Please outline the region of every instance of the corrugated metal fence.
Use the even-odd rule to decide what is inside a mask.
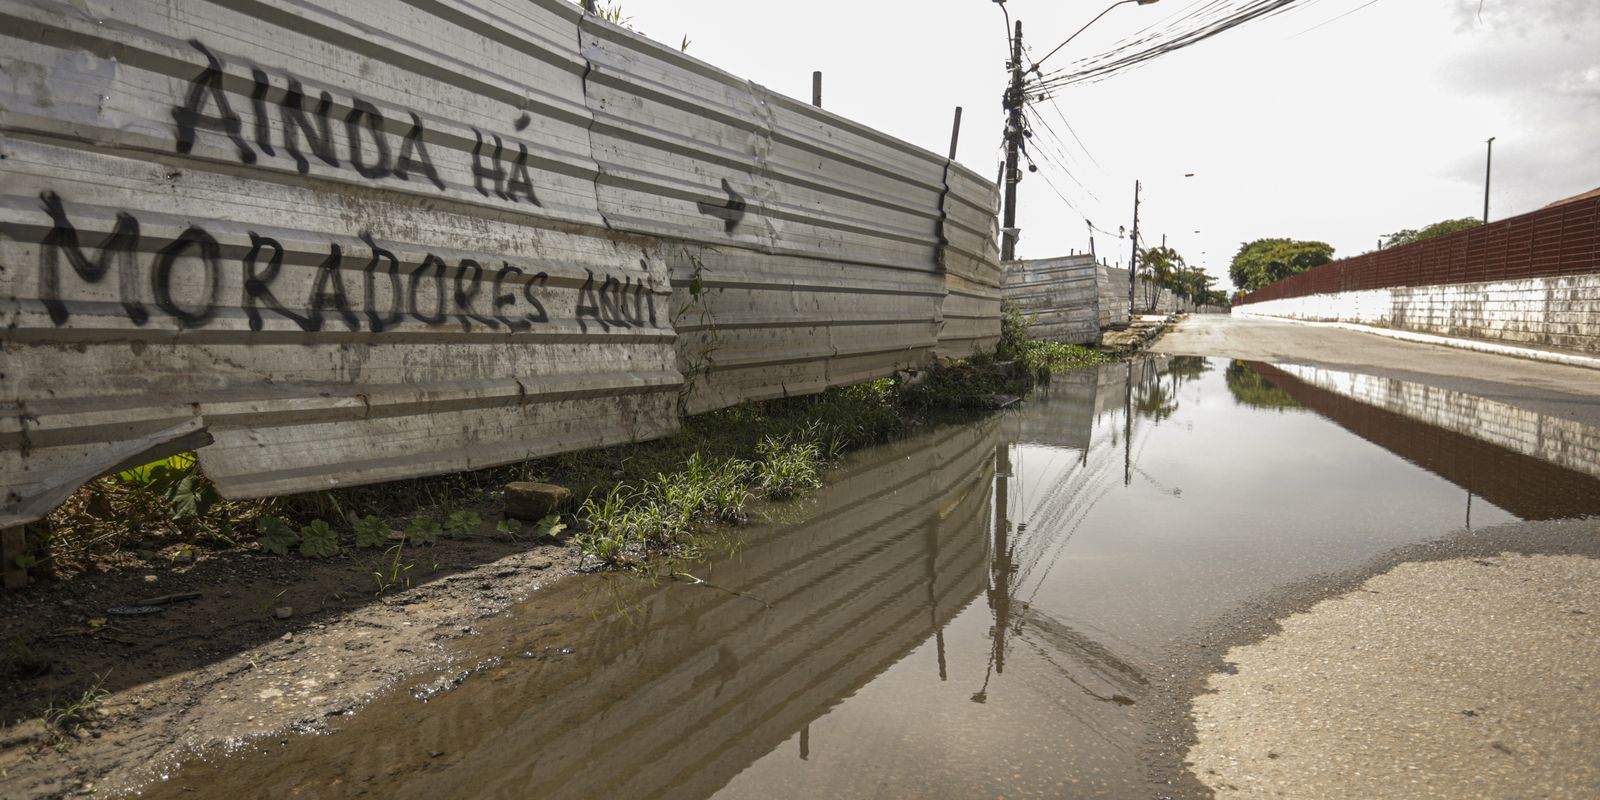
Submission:
[[[4,365],[0,369],[0,526],[38,519],[84,479],[199,445],[203,468],[228,497],[262,496],[490,466],[549,453],[660,436],[675,430],[681,414],[856,382],[943,354],[966,354],[998,340],[1000,275],[994,244],[996,187],[946,159],[737,78],[681,53],[584,15],[562,0],[307,3],[256,0],[0,0],[0,257]]]
[[[1550,207],[1498,222],[1396,248],[1369,253],[1321,266],[1279,281],[1243,296],[1235,305],[1303,296],[1396,287],[1440,285],[1595,273],[1600,272],[1600,197]]]
[[[1051,258],[1004,262],[1005,278],[1003,298],[1034,319],[1028,330],[1030,338],[1078,344],[1098,344],[1101,338],[1100,276],[1105,275],[1105,270],[1090,253]],[[1120,304],[1127,305],[1125,295]]]

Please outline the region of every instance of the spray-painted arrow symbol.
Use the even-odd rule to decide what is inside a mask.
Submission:
[[[729,197],[724,205],[717,205],[711,202],[698,201],[697,206],[700,213],[724,220],[726,234],[732,234],[745,216],[747,204],[742,196],[733,189],[727,179],[723,178],[720,184]]]

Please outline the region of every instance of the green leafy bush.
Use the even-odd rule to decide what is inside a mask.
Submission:
[[[296,532],[282,519],[275,517],[262,517],[257,520],[256,525],[258,533],[257,542],[262,549],[278,555],[288,555],[290,549],[300,542],[300,535]]]
[[[301,556],[319,558],[330,557],[336,553],[338,548],[337,534],[326,521],[318,519],[301,528],[299,550]]]
[[[431,517],[420,517],[410,522],[405,531],[405,540],[418,545],[431,545],[436,543],[443,530],[439,522]]]
[[[456,511],[449,514],[442,526],[445,533],[452,539],[462,539],[477,531],[482,522],[480,515],[470,511]]]
[[[377,516],[368,515],[354,522],[355,542],[357,547],[370,549],[386,546],[391,532],[390,526]]]

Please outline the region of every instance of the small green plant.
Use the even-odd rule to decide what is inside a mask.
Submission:
[[[542,518],[536,523],[536,527],[542,537],[549,538],[555,538],[568,527],[562,521],[559,515],[552,514]]]
[[[821,486],[820,469],[822,458],[820,450],[813,441],[791,441],[788,436],[764,438],[757,448],[761,458],[755,465],[758,484],[769,499],[778,500],[788,499]]]
[[[139,490],[162,497],[167,504],[172,520],[192,519],[204,516],[220,498],[211,482],[199,473],[198,461],[193,453],[185,453],[118,473],[118,479]]]
[[[70,733],[74,731],[93,714],[101,702],[109,693],[102,689],[109,672],[103,675],[96,673],[94,683],[78,696],[59,703],[52,697],[40,715],[47,726],[59,732]]]
[[[469,511],[455,511],[449,514],[442,526],[445,533],[452,539],[461,539],[477,531],[482,521],[479,514]]]
[[[405,531],[405,540],[417,545],[431,545],[436,543],[443,530],[439,522],[431,517],[420,517],[410,522]]]
[[[373,515],[368,515],[354,522],[355,541],[356,547],[369,549],[386,546],[391,531],[390,526],[381,519]]]
[[[401,564],[404,551],[404,540],[384,550],[385,559],[377,564],[371,573],[379,595],[383,594],[396,586],[411,587],[409,573],[415,565],[411,563]]]
[[[328,523],[321,519],[317,519],[301,529],[301,536],[299,548],[300,554],[305,557],[324,558],[331,556],[337,552],[338,547],[337,534]]]
[[[743,482],[731,482],[718,485],[711,491],[710,498],[711,510],[715,517],[725,522],[734,523],[742,523],[746,518],[745,509],[752,497],[752,492]]]
[[[256,524],[258,535],[257,541],[261,548],[269,552],[279,555],[288,555],[290,548],[299,543],[300,537],[285,521],[277,517],[262,517],[257,520]]]
[[[610,566],[622,563],[632,541],[638,538],[640,515],[632,506],[639,493],[625,483],[618,483],[610,488],[604,495],[592,496],[586,499],[578,514],[586,523],[586,529],[573,538],[582,552]]]
[[[287,592],[287,589],[279,591],[270,598],[263,602],[257,603],[258,615],[264,617],[271,617],[275,607]]]
[[[196,472],[192,472],[180,479],[165,493],[171,506],[172,518],[176,520],[203,517],[220,498],[212,483]]]
[[[525,527],[522,521],[512,518],[507,517],[500,520],[496,525],[496,530],[510,540],[517,541],[522,533]]]
[[[597,533],[592,531],[586,531],[574,537],[581,552],[587,557],[594,557],[605,565],[616,566],[626,563],[627,541],[624,537],[618,535]]]

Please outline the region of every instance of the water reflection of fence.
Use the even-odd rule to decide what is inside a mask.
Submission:
[[[898,445],[874,449],[846,467],[809,501],[813,516],[795,526],[756,531],[738,556],[694,571],[718,587],[747,592],[761,599],[676,583],[621,602],[598,618],[577,617],[554,635],[547,629],[513,632],[507,650],[521,651],[525,640],[557,640],[578,650],[578,656],[533,664],[510,655],[508,663],[432,700],[425,715],[406,699],[376,704],[339,737],[292,740],[286,749],[307,748],[295,758],[340,765],[341,778],[352,786],[381,781],[401,797],[704,797],[931,637],[984,589],[996,422],[990,422],[934,432]],[[228,779],[246,781],[263,793],[282,797],[317,784],[317,777],[283,774],[270,757],[226,764]],[[426,755],[431,751],[452,754],[447,767]],[[204,782],[206,766],[179,778]]]
[[[1398,380],[1302,366],[1249,363],[1251,367],[1303,405],[1359,435],[1524,519],[1555,519],[1600,514],[1600,429],[1460,392]]]

